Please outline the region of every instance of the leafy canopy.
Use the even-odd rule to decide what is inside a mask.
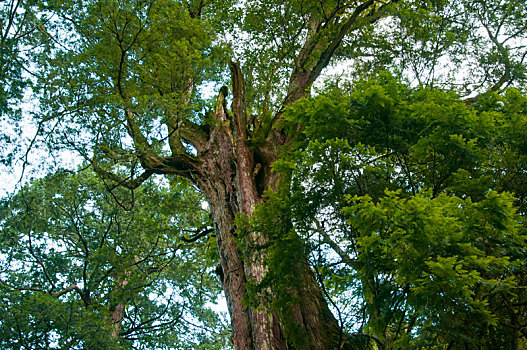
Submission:
[[[225,345],[226,324],[209,307],[216,302],[220,286],[213,272],[217,260],[215,242],[212,237],[206,244],[189,243],[196,229],[205,229],[209,223],[209,213],[201,209],[202,197],[187,184],[174,182],[170,187],[150,182],[134,193],[132,198],[122,190],[110,195],[101,180],[92,172],[86,170],[78,173],[59,172],[28,184],[12,199],[3,199],[0,214],[2,229],[0,247],[2,254],[0,288],[0,309],[4,315],[0,324],[0,345],[6,349],[18,349],[27,346],[51,349],[78,349],[93,348],[102,349],[155,348],[162,349],[175,347],[218,349]],[[134,202],[131,209],[121,207],[126,200]],[[122,308],[123,314],[115,313]]]
[[[269,251],[269,278],[255,286],[253,292],[258,301],[285,308],[294,296],[290,288],[299,277],[290,275],[291,258],[303,246],[346,330],[361,334],[369,340],[361,346],[389,348],[460,347],[508,348],[509,344],[525,344],[525,334],[517,332],[527,316],[524,304],[526,243],[525,212],[526,153],[524,129],[518,128],[527,121],[527,97],[518,90],[510,89],[502,95],[491,92],[469,105],[454,93],[433,89],[416,89],[400,82],[388,73],[381,73],[375,79],[358,82],[349,88],[331,88],[318,96],[295,103],[284,113],[283,126],[295,137],[274,167],[291,179],[291,186],[269,195],[269,199],[245,225],[257,230],[262,224],[280,236],[271,247],[259,247]],[[284,216],[288,212],[295,228],[278,231],[275,221]],[[283,292],[283,299],[265,300],[265,293],[269,288]],[[290,239],[292,229],[304,240],[304,245]]]

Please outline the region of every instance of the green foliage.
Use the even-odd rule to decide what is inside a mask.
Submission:
[[[2,203],[0,247],[2,262],[0,308],[4,309],[5,316],[0,323],[0,343],[3,348],[16,349],[26,346],[59,349],[64,347],[101,349],[156,348],[170,348],[179,343],[210,349],[225,347],[225,324],[208,308],[209,303],[215,303],[220,291],[217,279],[209,272],[214,269],[217,257],[208,253],[209,246],[186,243],[181,240],[187,231],[199,230],[209,223],[209,214],[201,209],[202,197],[187,184],[174,181],[169,188],[153,181],[131,194],[115,189],[113,198],[93,172],[85,171],[74,174],[61,172],[33,182],[11,199],[4,199]],[[112,319],[111,315],[117,307],[123,307],[125,312],[120,319]],[[118,203],[132,201],[132,209],[124,210]],[[115,322],[119,322],[119,333],[115,335]],[[194,329],[194,334],[185,336],[189,329]],[[152,215],[152,206],[156,207],[156,214]]]
[[[490,82],[484,89],[492,88],[496,90],[502,88],[506,81],[525,84],[524,41],[527,35],[520,18],[525,18],[527,9],[523,1],[491,1],[469,0],[453,1],[433,0],[421,1],[400,1],[388,9],[390,19],[381,25],[371,25],[360,28],[360,34],[346,40],[341,50],[341,55],[346,58],[351,57],[355,63],[356,72],[375,74],[383,70],[390,70],[393,74],[410,79],[416,85],[423,87],[439,87],[445,89],[453,89],[466,96],[475,90],[484,91],[480,88]]]
[[[513,88],[503,94],[489,93],[472,105],[462,101],[455,93],[432,89],[411,89],[388,74],[382,72],[374,79],[357,82],[347,95],[343,90],[330,89],[326,94],[297,102],[284,112],[283,127],[296,137],[274,168],[292,178],[290,190],[291,219],[307,245],[312,263],[317,268],[341,313],[349,330],[369,334],[370,342],[387,348],[460,347],[508,348],[510,344],[525,345],[525,338],[515,330],[527,316],[524,304],[526,244],[525,227],[525,129],[520,129],[527,119],[525,95]]]
[[[406,308],[419,314],[413,324],[414,330],[418,334],[441,332],[442,336],[450,340],[461,340],[489,347],[497,346],[487,342],[487,336],[508,322],[508,317],[495,308],[500,299],[513,300],[523,285],[517,274],[524,272],[526,237],[521,231],[520,219],[515,212],[512,195],[489,192],[483,201],[474,203],[469,199],[462,199],[444,194],[432,199],[428,194],[418,194],[408,199],[400,198],[400,192],[389,192],[375,204],[369,196],[350,198],[352,206],[344,208],[350,224],[356,228],[358,251],[357,263],[361,268],[358,273],[365,279],[369,276],[382,276],[382,283],[390,287],[392,295],[397,295],[403,285],[406,289]],[[373,334],[381,334],[392,321],[388,319],[376,320],[371,325]],[[373,304],[375,291],[365,289],[365,300]],[[425,346],[419,336],[409,344]],[[392,332],[401,332],[399,327]]]
[[[36,14],[39,8],[37,1],[16,1],[12,0],[3,2],[0,6],[0,116],[4,116],[7,114],[20,113],[20,109],[17,106],[17,101],[21,100],[25,89],[31,82],[28,77],[23,75],[23,71],[27,68],[29,58],[22,45],[31,47],[36,45],[38,39],[41,35],[28,35],[32,32],[36,31],[39,21]]]
[[[0,333],[2,347],[9,349],[22,349],[28,346],[35,347],[39,346],[47,349],[51,349],[67,347],[80,348],[74,345],[81,342],[85,348],[109,349],[120,349],[110,336],[111,332],[110,325],[101,321],[101,317],[96,310],[83,308],[78,301],[62,301],[48,294],[12,291],[2,288],[2,301],[0,305],[3,317]],[[18,332],[18,336],[14,336],[13,332]]]
[[[135,1],[71,1],[53,1],[50,9],[57,19],[47,29],[52,37],[62,44],[41,53],[36,58],[40,73],[35,88],[39,93],[40,101],[39,106],[46,121],[65,121],[60,133],[56,133],[42,125],[41,134],[49,133],[49,144],[69,144],[86,157],[92,152],[96,154],[101,167],[113,162],[128,167],[138,162],[130,143],[118,141],[127,134],[125,111],[133,111],[138,129],[149,135],[146,140],[138,141],[136,146],[145,148],[149,142],[155,150],[164,154],[163,146],[167,137],[159,123],[164,123],[172,129],[190,115],[192,120],[204,121],[203,110],[207,105],[207,101],[200,99],[199,85],[220,79],[225,70],[225,46],[212,44],[213,39],[212,24],[199,18],[193,18],[183,2],[163,0]],[[185,148],[181,142],[176,145],[183,152]],[[89,127],[84,131],[81,125]]]

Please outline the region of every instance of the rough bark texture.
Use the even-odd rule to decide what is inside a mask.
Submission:
[[[125,305],[121,303],[116,305],[115,305],[111,311],[110,320],[110,321],[112,328],[112,339],[117,340],[119,337],[122,321],[124,317]]]
[[[125,109],[127,129],[144,172],[137,177],[125,180],[93,164],[98,173],[118,184],[132,189],[138,186],[153,174],[174,174],[190,179],[205,195],[212,210],[220,255],[222,281],[232,321],[233,333],[232,340],[236,350],[276,349],[293,349],[293,345],[287,339],[283,315],[269,312],[262,308],[257,310],[246,306],[243,301],[246,294],[246,281],[259,282],[266,274],[265,253],[252,247],[256,244],[262,246],[271,240],[266,232],[250,232],[237,247],[235,220],[237,213],[243,213],[251,217],[255,205],[264,201],[263,192],[274,187],[279,182],[278,174],[271,172],[271,166],[278,156],[278,149],[289,141],[276,126],[275,122],[281,118],[282,109],[271,115],[266,114],[271,85],[268,81],[262,115],[248,117],[244,78],[239,64],[231,61],[232,103],[229,111],[226,101],[228,88],[224,86],[220,91],[215,109],[200,126],[183,115],[176,114],[166,119],[171,156],[161,156],[143,135],[133,110]],[[327,65],[346,35],[363,25],[376,21],[392,1],[383,2],[372,0],[361,2],[338,2],[331,11],[323,16],[314,14],[306,23],[306,34],[296,56],[282,105],[286,106],[309,94],[309,88]],[[347,338],[342,335],[339,325],[330,311],[305,257],[290,267],[301,282],[291,292],[299,302],[287,310],[307,339],[301,349],[347,349],[352,347]],[[202,8],[201,4],[198,9],[190,13],[192,18],[199,17]],[[190,154],[185,149],[188,142],[194,147],[196,154]],[[188,81],[185,93],[189,95],[192,90],[193,81]],[[180,102],[182,112],[188,101],[184,96]],[[126,96],[121,94],[123,101],[127,102]]]
[[[199,185],[206,195],[211,207],[217,234],[221,265],[223,272],[223,284],[232,321],[233,331],[233,342],[236,349],[290,349],[283,335],[283,328],[277,315],[249,308],[241,302],[246,293],[244,284],[247,280],[261,281],[265,273],[261,252],[249,252],[250,264],[246,262],[234,240],[235,234],[234,220],[237,212],[252,214],[253,205],[263,200],[256,190],[255,176],[251,175],[254,162],[250,153],[233,149],[227,132],[216,135],[217,147],[212,148],[211,154],[204,158],[204,164],[209,164],[206,168],[214,171],[214,176],[207,176],[208,181],[202,181]],[[338,344],[340,331],[338,324],[331,313],[306,262],[298,263],[299,269],[296,274],[303,277],[303,289],[296,291],[302,300],[295,308],[296,321],[312,336],[309,340],[310,349],[335,349]],[[267,243],[265,233],[255,231],[250,238],[252,242]]]
[[[255,205],[263,201],[262,191],[274,187],[279,177],[271,171],[271,165],[277,155],[277,134],[270,137],[267,143],[262,145],[257,149],[248,147],[243,123],[246,119],[244,106],[243,81],[237,65],[231,64],[234,94],[232,109],[234,116],[229,114],[225,105],[225,89],[219,96],[214,118],[218,122],[212,129],[204,151],[199,155],[201,162],[193,179],[207,197],[212,211],[219,249],[223,280],[223,285],[232,321],[233,333],[232,339],[235,349],[293,349],[284,336],[284,328],[279,315],[261,310],[256,310],[244,305],[243,300],[246,294],[245,283],[249,280],[255,282],[261,281],[265,275],[264,258],[261,251],[247,251],[244,256],[235,242],[236,229],[234,221],[237,213],[244,213],[251,216]],[[302,288],[292,292],[301,298],[293,312],[299,326],[305,328],[308,339],[309,349],[337,349],[342,338],[338,323],[330,312],[317,283],[314,278],[306,260],[298,262],[296,276],[302,276]],[[252,243],[264,245],[268,239],[265,232],[252,232],[247,238]],[[340,348],[347,348],[343,343]]]

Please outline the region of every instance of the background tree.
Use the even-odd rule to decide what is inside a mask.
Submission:
[[[12,146],[16,139],[16,132],[21,129],[10,130],[21,120],[20,102],[23,98],[24,92],[31,85],[31,81],[26,73],[29,63],[28,52],[32,52],[41,42],[42,34],[38,30],[37,10],[35,1],[12,0],[3,2],[0,7],[0,122],[4,131],[1,135],[0,161],[8,167],[15,158],[16,148]]]
[[[5,2],[0,5],[0,80],[2,89],[0,92],[0,112],[3,114],[13,110],[13,102],[21,99],[24,89],[30,81],[21,74],[27,64],[21,51],[28,48],[28,46],[35,43],[38,36],[32,35],[37,29],[37,25],[34,2],[30,1],[19,1],[14,0]]]
[[[10,200],[4,200],[2,208],[2,239],[1,306],[3,316],[0,322],[0,344],[7,349],[79,349],[172,348],[176,346],[184,348],[220,349],[228,339],[225,326],[208,306],[216,301],[219,286],[214,274],[216,260],[214,238],[210,236],[209,213],[201,209],[202,197],[187,184],[175,183],[170,188],[150,181],[134,194],[133,199],[118,191],[119,199],[134,200],[133,208],[124,210],[92,172],[84,170],[76,174],[60,172],[29,184]],[[209,243],[201,245],[192,243],[200,239]],[[151,214],[153,205],[157,209],[155,214]],[[192,232],[198,229],[204,230],[198,234]]]

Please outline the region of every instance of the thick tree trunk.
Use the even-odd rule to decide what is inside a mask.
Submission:
[[[218,192],[208,196],[217,230],[224,289],[232,321],[233,333],[233,342],[236,350],[241,349],[292,349],[285,338],[283,326],[279,317],[275,314],[268,313],[263,309],[255,310],[244,305],[243,300],[246,295],[245,283],[249,280],[255,282],[261,281],[265,274],[265,269],[261,251],[248,253],[245,257],[253,257],[251,263],[247,262],[235,242],[235,229],[234,220],[238,207],[238,192],[235,186],[219,181],[215,187]],[[302,289],[293,292],[300,297],[300,301],[292,311],[299,326],[304,328],[310,339],[308,339],[309,349],[336,349],[341,338],[339,326],[331,313],[311,272],[306,261],[302,261],[290,268],[297,268],[295,276],[301,276],[302,282]],[[266,240],[264,232],[254,233],[261,244]],[[261,200],[261,198],[255,198],[255,202]]]
[[[271,163],[275,160],[265,155],[276,157],[276,146],[270,141],[258,150],[250,149],[245,143],[240,131],[236,131],[230,123],[226,109],[216,110],[216,118],[221,124],[216,126],[210,134],[207,150],[200,154],[200,176],[196,176],[196,182],[206,196],[212,211],[220,255],[222,281],[230,314],[233,331],[232,340],[236,350],[277,349],[294,349],[286,334],[284,321],[278,314],[269,312],[264,305],[256,310],[246,305],[243,300],[247,293],[245,285],[247,281],[258,282],[265,276],[266,268],[264,264],[265,256],[261,250],[255,251],[254,242],[261,246],[268,242],[269,238],[265,232],[253,232],[246,238],[249,242],[241,243],[244,247],[244,255],[235,241],[236,234],[235,219],[237,213],[244,213],[251,217],[255,205],[264,201],[262,194],[264,189],[273,188],[278,179],[277,175],[271,172]],[[300,288],[291,292],[300,300],[288,310],[288,315],[294,315],[295,327],[299,327],[306,338],[304,344],[308,344],[304,349],[347,349],[351,346],[344,341],[339,325],[330,311],[319,286],[315,280],[306,259],[290,267],[296,270],[294,274],[301,279]]]
[[[140,112],[131,107],[136,103],[126,94],[119,78],[115,87],[122,99],[127,131],[144,172],[138,176],[131,175],[127,180],[98,166],[95,158],[92,165],[101,176],[130,189],[136,188],[153,174],[172,174],[187,178],[200,188],[211,205],[217,235],[224,289],[232,320],[234,345],[236,349],[292,349],[291,330],[284,322],[283,311],[272,313],[264,308],[253,309],[242,303],[246,293],[246,282],[258,283],[266,276],[265,253],[253,247],[255,243],[261,246],[274,243],[267,232],[251,232],[237,245],[235,241],[235,217],[239,212],[251,216],[255,205],[264,201],[263,192],[277,184],[279,176],[271,172],[271,165],[278,155],[278,149],[287,142],[279,130],[274,130],[283,110],[278,108],[272,116],[267,106],[271,100],[275,73],[282,70],[296,50],[285,98],[281,105],[285,107],[308,95],[310,87],[314,83],[339,47],[345,36],[367,24],[378,20],[393,1],[383,2],[367,0],[363,2],[340,2],[331,6],[320,6],[320,14],[314,7],[302,15],[311,17],[292,39],[295,43],[285,43],[276,53],[279,59],[269,77],[254,75],[268,83],[258,116],[248,116],[250,109],[246,103],[244,79],[239,63],[230,62],[233,96],[231,112],[226,107],[227,86],[221,88],[216,107],[201,123],[194,123],[191,111],[186,111],[195,82],[191,79],[186,81],[182,90],[179,83],[167,92],[185,95],[177,101],[177,111],[167,105],[164,123],[167,127],[170,156],[159,153],[159,142],[151,143],[152,138],[143,133],[151,127],[143,128],[143,118],[137,118]],[[306,339],[302,349],[323,349],[350,348],[349,342],[344,341],[338,323],[331,313],[305,257],[291,263],[292,272],[300,281],[291,292],[297,302],[286,311],[289,322],[292,317]],[[103,151],[101,158],[109,158],[118,164],[123,158],[119,153]],[[198,18],[205,3],[202,1],[198,10],[189,13],[192,18]],[[187,150],[188,143],[194,147],[195,153]],[[120,64],[118,74],[126,73]],[[121,58],[128,57],[123,50]],[[252,88],[261,88],[259,83]]]

